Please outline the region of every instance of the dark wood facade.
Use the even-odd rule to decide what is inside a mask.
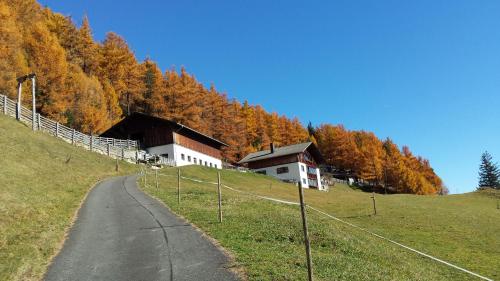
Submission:
[[[260,169],[273,166],[284,165],[286,164],[298,162],[299,160],[298,154],[291,154],[293,155],[288,155],[277,157],[254,161],[248,163],[248,168],[253,169]]]
[[[172,121],[139,113],[133,113],[106,131],[100,136],[135,140],[139,141],[140,147],[144,149],[163,145],[174,144],[174,143],[193,150],[216,158],[221,160],[221,148],[228,145],[221,142],[187,127]]]

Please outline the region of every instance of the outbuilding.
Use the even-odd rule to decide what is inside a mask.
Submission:
[[[265,150],[257,152],[251,153],[238,162],[239,164],[247,166],[249,169],[258,173],[269,175],[285,181],[297,182],[301,182],[304,188],[313,188],[321,190],[325,189],[321,182],[321,178],[319,166],[324,162],[323,157],[313,142],[307,142],[281,147],[276,147],[271,143],[269,150]]]
[[[138,141],[140,148],[148,153],[152,155],[157,155],[172,160],[175,166],[196,165],[201,165],[216,168],[222,168],[222,150],[227,144],[179,123],[170,120],[135,112],[125,118],[104,132],[101,136],[115,138],[129,139]]]

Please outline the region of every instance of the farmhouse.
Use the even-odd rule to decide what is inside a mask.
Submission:
[[[302,186],[306,188],[312,188],[325,190],[321,183],[321,177],[318,165],[324,162],[323,158],[316,146],[311,142],[306,142],[277,148],[271,143],[270,149],[249,154],[238,162],[244,164],[250,169],[258,173],[270,175],[285,181],[302,182]]]
[[[158,155],[173,160],[174,165],[178,166],[191,165],[200,165],[222,169],[221,150],[226,144],[222,142],[176,122],[169,120],[136,112],[128,116],[113,126],[100,136],[137,140],[141,149],[152,155]]]

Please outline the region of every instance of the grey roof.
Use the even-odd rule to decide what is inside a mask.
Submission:
[[[265,150],[252,153],[249,154],[237,163],[241,164],[256,161],[288,155],[295,154],[303,152],[311,146],[313,142],[308,142],[281,147],[275,148],[273,153],[269,150]]]

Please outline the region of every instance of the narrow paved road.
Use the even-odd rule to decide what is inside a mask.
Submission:
[[[227,280],[239,280],[225,268],[228,258],[218,249],[191,226],[177,217],[155,200],[138,190],[135,176],[113,178],[101,183],[91,191],[78,214],[78,218],[71,230],[62,250],[49,268],[44,280],[121,280],[136,280],[140,281],[153,280],[220,281]]]

